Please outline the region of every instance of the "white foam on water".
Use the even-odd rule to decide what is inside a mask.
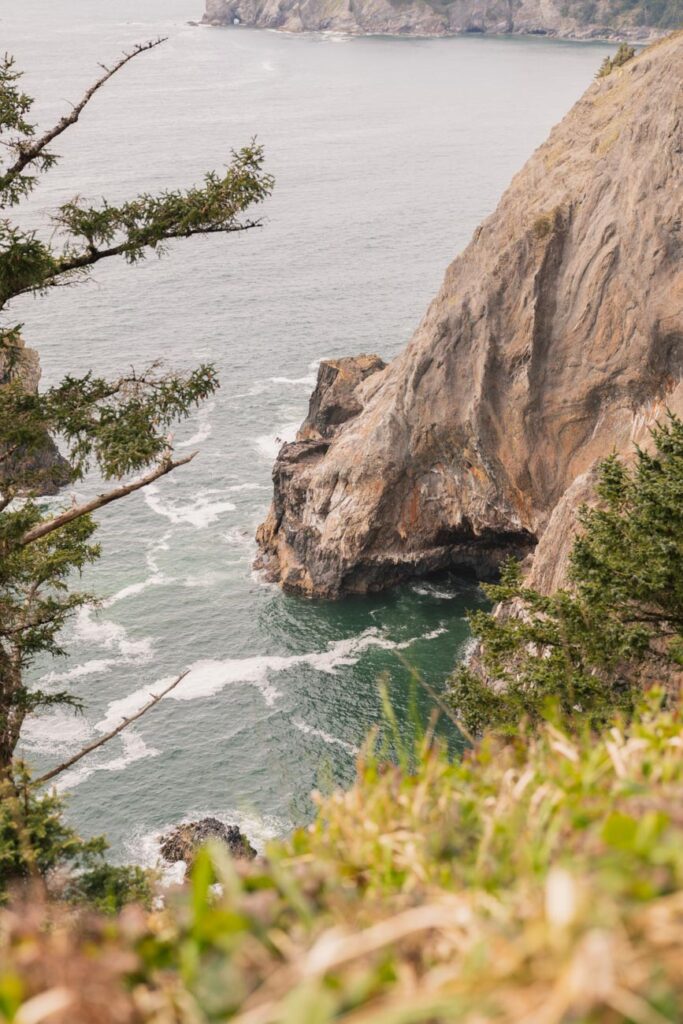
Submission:
[[[171,887],[182,883],[186,873],[186,865],[183,860],[169,865],[161,855],[160,842],[163,836],[178,825],[195,821],[208,817],[214,817],[226,825],[236,825],[258,853],[262,854],[267,843],[292,831],[294,823],[269,815],[262,816],[233,809],[209,810],[203,809],[186,814],[181,821],[170,822],[161,828],[152,832],[134,835],[126,844],[130,861],[161,872],[161,883],[163,887]]]
[[[476,650],[478,645],[478,640],[474,637],[469,637],[463,645],[462,649],[461,662],[466,665]]]
[[[255,546],[255,539],[253,533],[241,527],[236,527],[224,532],[219,536],[231,546],[246,548],[251,551]]]
[[[360,752],[358,747],[350,743],[323,730],[313,726],[301,720],[295,719],[292,724],[303,733],[307,735],[312,735],[321,739],[328,744],[338,746],[344,749],[352,755],[356,755]]]
[[[124,770],[134,763],[145,758],[157,756],[160,752],[156,749],[148,746],[139,734],[129,729],[121,735],[122,747],[122,754],[107,761],[99,761],[87,758],[72,769],[66,771],[60,776],[55,784],[55,788],[60,791],[73,789],[95,773],[101,771],[116,772]]]
[[[90,659],[63,672],[49,672],[40,679],[41,684],[56,684],[94,674],[102,673],[117,665],[124,664],[143,664],[151,660],[154,654],[154,640],[148,637],[130,641],[125,627],[110,620],[104,620],[96,618],[96,610],[88,606],[80,609],[75,620],[74,639],[87,644],[101,647],[106,650],[115,652],[115,656],[111,657]]]
[[[196,575],[185,577],[182,581],[182,586],[186,588],[208,588],[216,585],[226,579],[226,573],[216,570],[209,570]]]
[[[452,591],[437,587],[433,584],[427,582],[423,582],[419,584],[414,584],[411,588],[414,593],[434,599],[447,600],[452,600],[461,596],[460,592],[456,590]]]
[[[197,430],[188,440],[175,444],[175,448],[182,449],[198,445],[207,439],[212,434],[212,425],[210,421],[210,417],[215,408],[215,402],[211,402],[201,407],[197,417]]]
[[[157,559],[157,554],[163,551],[167,551],[171,548],[169,542],[174,533],[173,529],[169,529],[157,540],[149,547],[145,557],[146,563],[152,574],[155,575],[161,572]]]
[[[175,525],[188,524],[198,529],[203,529],[214,523],[225,513],[235,511],[235,505],[231,502],[215,496],[225,494],[226,490],[202,489],[197,492],[194,501],[186,502],[164,498],[158,485],[152,484],[145,489],[144,498],[147,505],[155,513],[168,519]]]
[[[140,582],[124,587],[102,603],[102,607],[107,608],[121,601],[139,594],[151,587],[166,585],[174,581],[160,573],[155,574]]]
[[[256,483],[244,483],[230,486],[227,490],[231,492],[237,492],[255,490],[272,490],[272,485]]]
[[[435,639],[444,634],[448,632],[447,626],[443,625],[438,627],[430,632],[422,635],[419,639],[424,640],[431,640]]]
[[[51,753],[65,748],[69,749],[78,744],[83,747],[92,736],[92,728],[86,719],[80,714],[61,709],[50,713],[27,718],[22,730],[22,745],[31,751],[37,753]]]
[[[239,659],[203,659],[190,665],[186,676],[164,699],[186,701],[212,697],[230,685],[252,685],[259,690],[267,706],[273,706],[281,694],[270,681],[270,676],[297,666],[306,665],[328,674],[334,674],[339,668],[356,664],[361,654],[372,646],[387,650],[401,650],[409,648],[418,638],[397,642],[384,637],[376,627],[371,627],[358,636],[332,642],[325,651],[285,656],[257,656]],[[107,731],[115,727],[124,718],[129,717],[141,709],[152,696],[156,696],[169,686],[175,677],[168,676],[109,704],[105,716],[95,727],[99,731]],[[440,634],[440,630],[424,636],[428,640]]]
[[[298,386],[304,385],[308,388],[314,387],[316,383],[316,375],[312,373],[299,378],[277,377],[271,377],[270,379],[271,383]]]
[[[118,650],[120,661],[144,663],[152,658],[154,651],[152,638],[148,637],[137,640],[129,640],[126,628],[121,625],[110,620],[103,620],[96,617],[96,610],[91,607],[85,607],[80,609],[76,620],[74,633],[77,638],[83,641],[96,644],[108,650]]]
[[[97,618],[94,609],[86,606],[80,609],[75,620],[74,632],[76,637],[80,640],[110,649],[120,642],[125,640],[127,636],[125,627],[112,621]]]
[[[262,435],[256,438],[253,442],[258,453],[267,461],[271,463],[276,459],[283,444],[294,441],[299,428],[299,422],[290,422],[280,427],[275,434]]]
[[[55,684],[73,680],[85,677],[89,675],[103,673],[119,664],[121,659],[117,658],[109,658],[105,659],[91,659],[70,669],[63,672],[50,671],[40,678],[40,684]]]

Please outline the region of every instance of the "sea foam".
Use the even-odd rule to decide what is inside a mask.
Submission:
[[[239,659],[204,659],[191,664],[185,677],[164,699],[186,701],[212,697],[230,685],[251,685],[258,688],[267,706],[273,706],[281,695],[270,679],[271,675],[302,665],[307,665],[319,671],[332,674],[340,667],[355,665],[362,653],[372,647],[388,650],[404,650],[411,646],[417,638],[401,642],[393,641],[382,635],[376,627],[371,627],[358,636],[332,642],[325,651],[285,656],[256,656]],[[102,731],[114,728],[124,717],[129,717],[145,705],[153,695],[157,695],[170,685],[174,677],[170,675],[109,704],[104,717],[95,728]],[[423,639],[434,639],[442,630],[423,635]]]
[[[151,484],[146,489],[144,494],[145,502],[153,512],[168,519],[175,525],[188,524],[202,530],[212,524],[225,513],[235,511],[235,506],[232,502],[216,496],[225,495],[226,490],[204,489],[198,491],[194,500],[187,502],[165,498],[158,485]]]

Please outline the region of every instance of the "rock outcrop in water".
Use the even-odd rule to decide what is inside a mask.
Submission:
[[[589,496],[596,462],[612,451],[629,452],[667,408],[683,414],[683,32],[659,43],[590,88],[513,181],[494,214],[478,228],[468,248],[450,265],[441,289],[405,351],[385,368],[347,362],[358,378],[343,404],[350,415],[319,423],[320,411],[335,405],[336,376],[323,363],[309,418],[297,442],[283,447],[274,468],[275,502],[258,535],[263,565],[290,592],[328,597],[380,589],[406,578],[445,568],[470,568],[486,576],[506,552],[522,553],[538,543],[532,570],[536,585],[550,589],[560,581],[576,505]]]
[[[213,817],[207,817],[194,822],[181,823],[163,836],[160,841],[160,851],[165,860],[172,864],[183,860],[189,867],[201,846],[210,841],[222,842],[228,849],[233,857],[252,859],[256,856],[256,852],[237,826],[225,824]]]
[[[597,0],[593,3],[567,3],[560,0],[446,0],[442,3],[435,0],[206,0],[205,23],[216,25],[239,24],[293,32],[310,31],[333,31],[348,34],[412,35],[422,37],[472,33],[498,33],[535,34],[577,39],[606,38],[648,41],[667,30],[683,23],[682,0],[667,0],[656,9],[643,2],[618,4],[611,0]]]

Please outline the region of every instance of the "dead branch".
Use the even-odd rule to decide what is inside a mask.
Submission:
[[[146,475],[94,498],[80,505],[75,505],[52,519],[41,523],[26,532],[19,542],[21,546],[25,546],[36,541],[73,521],[132,493],[144,487],[179,467],[192,461],[198,453],[196,451],[181,459],[175,460],[167,458]]]
[[[105,72],[86,92],[80,102],[51,129],[38,139],[30,144],[20,145],[18,158],[3,176],[3,185],[8,184],[21,174],[27,166],[37,159],[55,139],[78,121],[81,113],[98,90],[129,62],[141,54],[155,48],[165,42],[167,38],[160,38],[136,45],[130,53],[125,53],[121,59],[111,68],[105,68]]]
[[[42,776],[32,781],[33,786],[41,785],[51,780],[92,752],[99,748],[121,733],[127,727],[140,718],[176,687],[188,674],[189,669],[180,675],[165,689],[161,693],[151,696],[151,700],[136,713],[128,718],[123,718],[116,728],[84,748],[70,758]]]

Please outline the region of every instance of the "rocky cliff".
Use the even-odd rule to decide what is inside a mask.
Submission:
[[[204,22],[215,25],[239,24],[294,32],[309,31],[333,31],[348,34],[365,34],[439,36],[463,33],[503,33],[538,34],[577,39],[602,38],[648,40],[683,24],[683,0],[590,0],[421,0],[206,0]]]
[[[21,449],[13,454],[11,461],[11,476],[16,479],[17,469],[26,480],[31,482],[37,492],[44,495],[54,494],[70,480],[68,463],[61,455],[51,437],[46,432],[44,442],[38,450],[33,450],[29,453]],[[26,347],[23,339],[17,338],[12,345],[0,349],[0,386],[11,383],[19,384],[24,391],[32,393],[37,392],[41,374],[40,359],[37,351]],[[0,489],[7,480],[7,465],[2,457],[2,448],[0,444]]]
[[[468,248],[449,266],[441,289],[405,351],[385,368],[379,359],[323,365],[307,422],[296,443],[284,445],[274,468],[274,504],[258,535],[263,565],[288,591],[328,597],[379,589],[411,576],[455,566],[487,575],[507,551],[522,553],[538,545],[532,568],[536,584],[550,588],[560,580],[576,504],[589,496],[595,463],[611,451],[629,452],[634,442],[647,442],[649,426],[669,408],[683,414],[683,35],[678,32],[592,85],[509,186],[495,213],[478,228]],[[334,422],[319,412],[336,406]]]

